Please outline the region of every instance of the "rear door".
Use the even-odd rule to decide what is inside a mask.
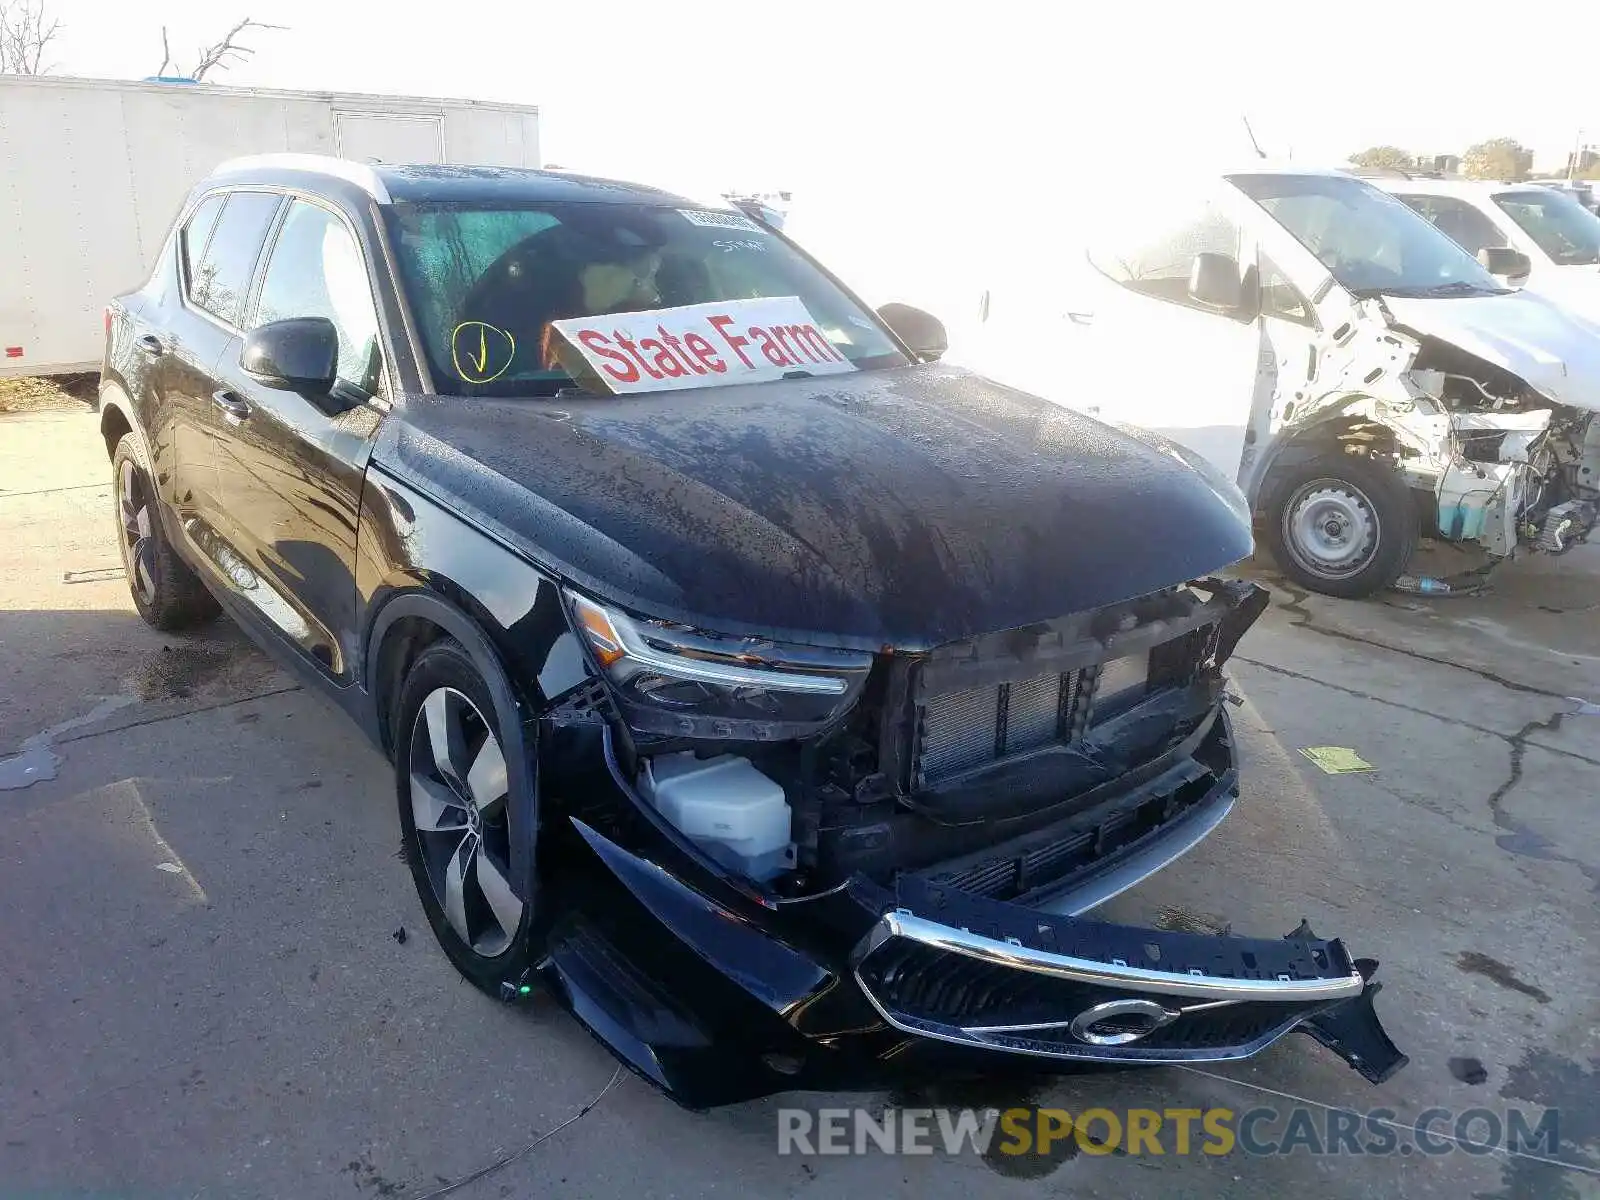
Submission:
[[[257,256],[282,197],[275,193],[243,190],[217,193],[202,201],[185,227],[182,288],[145,353],[160,353],[159,384],[173,434],[174,462],[169,501],[187,540],[223,581],[227,571],[219,550],[228,537],[216,462],[215,440],[224,416],[215,399],[217,366],[236,334]]]
[[[242,340],[237,338],[219,366],[218,387],[231,410],[218,437],[218,463],[234,546],[242,561],[240,576],[247,584],[236,593],[268,633],[287,641],[312,665],[338,683],[349,679],[354,621],[356,532],[363,475],[381,413],[384,364],[371,272],[353,228],[337,210],[298,196],[289,201],[269,242],[245,328],[296,317],[325,317],[339,333],[338,381],[330,396],[307,396],[261,386],[238,367]]]

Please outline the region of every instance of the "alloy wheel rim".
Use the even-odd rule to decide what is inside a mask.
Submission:
[[[439,687],[428,694],[419,710],[411,732],[409,754],[410,796],[417,852],[441,910],[455,935],[479,957],[494,958],[508,951],[521,925],[525,907],[511,887],[507,770],[504,757],[492,727],[469,697],[455,688]]]
[[[139,467],[125,458],[120,467],[118,486],[119,509],[123,534],[121,543],[125,572],[138,597],[148,605],[156,598],[152,517],[146,488]]]
[[[1314,481],[1301,488],[1286,509],[1283,520],[1286,545],[1301,567],[1311,573],[1325,579],[1344,579],[1364,569],[1378,552],[1381,535],[1371,501],[1362,490],[1343,480],[1325,479]]]

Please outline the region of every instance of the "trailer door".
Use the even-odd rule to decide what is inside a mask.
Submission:
[[[427,115],[337,111],[335,117],[337,151],[340,157],[360,162],[377,163],[440,164],[444,162],[443,118],[439,115]]]

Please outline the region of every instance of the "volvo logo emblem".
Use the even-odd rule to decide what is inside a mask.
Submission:
[[[1069,1024],[1070,1032],[1081,1041],[1095,1046],[1118,1046],[1133,1043],[1177,1019],[1181,1014],[1152,1001],[1141,999],[1127,999],[1098,1004],[1078,1014]]]

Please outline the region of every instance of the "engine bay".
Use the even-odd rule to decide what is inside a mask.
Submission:
[[[630,735],[616,757],[635,794],[715,862],[783,898],[827,891],[858,873],[881,884],[908,870],[966,883],[975,893],[1006,897],[1067,881],[1150,834],[1234,777],[1223,704],[1223,665],[1244,632],[1266,606],[1267,591],[1246,582],[1206,579],[1096,611],[988,635],[914,654],[879,653],[854,707],[812,737],[769,742]]]

